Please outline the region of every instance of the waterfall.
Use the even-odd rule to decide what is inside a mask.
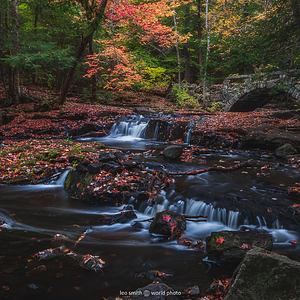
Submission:
[[[239,215],[240,215],[238,211],[233,211],[229,210],[228,212],[225,208],[215,208],[212,204],[208,204],[202,201],[198,201],[193,199],[188,199],[186,203],[186,205],[185,214],[188,215],[195,216],[199,215],[206,216],[208,222],[219,222],[224,224],[230,227],[235,229],[238,228]]]
[[[206,216],[208,222],[218,222],[223,224],[234,229],[238,229],[238,225],[239,217],[240,213],[236,211],[228,211],[224,208],[215,208],[212,204],[208,204],[202,201],[198,201],[193,199],[180,200],[175,203],[170,205],[165,193],[162,194],[163,201],[159,204],[158,203],[152,206],[147,206],[143,213],[148,215],[153,216],[158,212],[168,209],[175,212],[191,216]]]
[[[65,181],[67,177],[70,172],[71,171],[67,169],[67,170],[64,171],[57,180],[56,179],[55,185],[62,186],[64,186]]]
[[[1,228],[10,229],[14,223],[13,219],[9,217],[9,216],[4,213],[0,211],[0,230]]]
[[[259,226],[260,227],[267,227],[267,223],[264,217],[257,216],[256,219]]]
[[[153,138],[153,140],[158,140],[159,130],[159,126],[160,128],[159,123],[160,122],[157,122],[155,128]]]
[[[145,131],[147,126],[150,120],[145,118],[141,115],[136,115],[132,116],[126,117],[121,120],[113,125],[109,135],[106,137],[111,138],[127,137],[136,138],[144,138],[145,136]]]
[[[195,126],[195,122],[193,121],[192,121],[188,124],[187,129],[187,131],[184,138],[184,143],[188,144],[189,146],[190,144],[192,134],[192,132]]]

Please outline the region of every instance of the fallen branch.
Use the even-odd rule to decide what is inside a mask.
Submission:
[[[211,167],[199,170],[196,170],[184,172],[168,173],[168,175],[176,176],[187,175],[196,175],[211,172],[229,172],[239,170],[239,169],[253,166],[253,160],[248,160],[245,162],[243,162],[235,165],[231,167],[225,167],[221,166]]]

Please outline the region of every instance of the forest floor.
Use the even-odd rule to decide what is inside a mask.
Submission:
[[[283,144],[289,143],[299,149],[300,145],[300,110],[280,110],[271,107],[252,112],[241,113],[225,112],[209,113],[203,110],[177,109],[175,105],[162,95],[139,92],[119,92],[114,98],[109,105],[82,102],[80,98],[70,97],[64,105],[58,109],[49,110],[49,108],[36,100],[32,102],[20,104],[2,108],[0,114],[0,142],[4,143],[5,147],[0,148],[0,182],[37,182],[54,173],[71,165],[73,156],[78,155],[91,160],[97,151],[89,151],[101,147],[98,143],[96,148],[94,143],[77,143],[74,138],[82,137],[102,137],[107,135],[115,122],[122,117],[133,114],[156,114],[156,118],[160,118],[158,114],[168,115],[170,120],[178,124],[187,124],[194,121],[194,126],[191,141],[195,151],[200,147],[224,149],[256,149],[274,151]],[[38,88],[30,88],[30,95],[32,99],[49,99],[55,96],[53,92]],[[287,160],[294,165],[300,165],[300,155],[293,155]],[[170,143],[183,143],[183,138],[169,136],[165,139]],[[192,156],[191,148],[185,150],[184,157]]]

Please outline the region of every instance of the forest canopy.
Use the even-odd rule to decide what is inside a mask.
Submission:
[[[95,95],[97,88],[112,90],[129,89],[141,89],[148,90],[168,87],[173,81],[201,82],[205,85],[222,82],[225,77],[231,74],[245,74],[282,69],[299,68],[300,58],[299,40],[300,36],[300,3],[296,0],[176,0],[172,1],[164,0],[150,1],[134,0],[2,0],[0,4],[0,57],[1,79],[12,102],[17,102],[21,92],[20,85],[37,84],[60,90],[60,100],[62,104],[71,88],[78,92]]]

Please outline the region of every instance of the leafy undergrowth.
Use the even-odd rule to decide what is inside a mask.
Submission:
[[[100,149],[103,145],[96,143],[79,143],[74,141],[53,139],[44,140],[40,140],[30,139],[32,140],[20,141],[15,141],[7,140],[4,147],[0,148],[0,183],[36,183],[48,178],[57,172],[62,170],[69,166],[75,166],[79,160],[87,160],[91,162],[95,161],[98,157]]]
[[[28,138],[49,137],[53,136],[58,137],[65,137],[73,129],[80,128],[86,124],[95,124],[98,128],[103,130],[104,135],[119,117],[126,115],[131,114],[133,110],[118,107],[71,102],[67,102],[60,110],[54,110],[47,112],[37,112],[35,111],[34,103],[21,104],[10,107],[7,113],[12,120],[7,124],[0,126],[0,134],[6,138],[14,137],[19,138]]]

